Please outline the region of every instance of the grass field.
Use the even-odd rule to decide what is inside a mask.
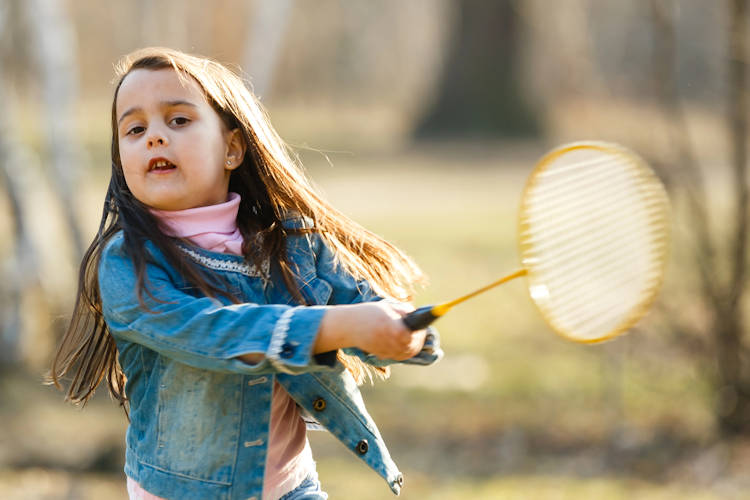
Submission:
[[[597,346],[576,345],[559,338],[544,325],[527,296],[523,281],[514,282],[455,309],[438,323],[447,358],[429,368],[396,367],[391,380],[363,388],[366,401],[406,479],[402,499],[530,499],[607,498],[679,499],[748,498],[750,483],[745,471],[750,463],[750,444],[741,442],[722,443],[714,435],[709,368],[683,353],[663,317],[669,305],[659,303],[654,311],[630,334]],[[397,154],[361,157],[346,153],[330,153],[333,167],[317,152],[302,152],[312,178],[338,208],[410,253],[430,276],[430,284],[416,295],[417,305],[453,298],[517,268],[515,217],[520,193],[533,160],[545,151],[534,145],[524,147],[459,145],[423,148]],[[125,498],[124,479],[118,474],[124,419],[113,403],[101,396],[82,412],[64,406],[59,396],[24,376],[23,380],[5,377],[2,393],[9,405],[0,410],[4,470],[0,468],[0,498]],[[391,497],[386,484],[327,434],[315,433],[311,436],[321,478],[332,499],[378,499]],[[689,280],[679,251],[670,265],[664,296],[681,298]],[[103,192],[100,182],[94,182],[84,198],[99,201]]]

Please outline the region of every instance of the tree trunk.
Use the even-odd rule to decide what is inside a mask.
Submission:
[[[691,147],[686,120],[678,93],[676,78],[676,42],[674,22],[674,2],[667,0],[651,0],[656,44],[654,64],[658,95],[672,126],[673,150],[677,151],[676,165],[681,165],[682,183],[686,190],[692,225],[695,229],[696,247],[695,261],[700,274],[701,293],[706,309],[711,314],[711,330],[708,337],[713,342],[706,354],[713,357],[716,374],[715,382],[717,393],[716,416],[719,429],[726,436],[741,434],[750,435],[750,365],[746,346],[743,340],[744,319],[741,305],[746,288],[747,241],[748,235],[747,120],[748,111],[747,80],[747,0],[729,0],[728,17],[730,28],[728,32],[728,45],[727,120],[731,150],[731,164],[733,175],[734,226],[731,233],[730,245],[721,245],[714,241],[718,233],[711,233],[709,226],[709,206],[705,180]],[[728,276],[722,274],[719,249],[727,246],[731,248],[728,258],[730,272]]]
[[[422,120],[415,133],[417,137],[446,136],[533,136],[539,132],[537,117],[526,101],[526,97],[521,88],[519,69],[520,22],[517,12],[516,0],[500,0],[491,2],[483,0],[461,0],[458,4],[458,19],[454,29],[453,40],[441,79],[437,99]]]
[[[0,272],[0,360],[0,369],[17,364],[21,361],[21,345],[24,331],[22,308],[23,298],[27,291],[38,284],[36,255],[27,228],[23,204],[22,195],[32,188],[28,178],[29,172],[21,167],[26,163],[23,159],[29,156],[27,150],[14,135],[10,124],[14,123],[13,117],[9,115],[11,107],[7,105],[6,83],[8,80],[2,64],[0,64],[0,109],[4,110],[0,115],[0,187],[4,190],[7,197],[13,228],[13,256],[5,262]],[[8,21],[4,15],[8,12],[0,8],[0,33],[9,28]]]
[[[747,24],[748,0],[731,0],[729,11],[730,26],[728,44],[729,67],[728,76],[728,122],[731,144],[731,160],[732,164],[736,227],[733,234],[731,261],[731,273],[725,297],[725,310],[716,312],[715,322],[718,360],[721,389],[719,401],[719,425],[724,434],[750,434],[750,376],[743,368],[743,347],[742,338],[744,322],[741,300],[744,295],[747,257],[748,209],[747,148],[747,117],[748,109],[746,63],[749,54],[747,46]]]
[[[75,104],[77,89],[77,78],[76,51],[73,27],[60,0],[30,0],[23,3],[32,38],[32,44],[43,94],[43,109],[46,115],[43,121],[47,126],[46,136],[47,158],[52,167],[53,184],[61,201],[63,213],[70,232],[76,261],[83,255],[83,239],[76,214],[74,194],[83,157],[83,154],[77,141],[75,119],[76,115]]]
[[[741,333],[742,333],[741,316],[737,311],[723,315],[718,315],[714,325],[719,382],[716,412],[717,412],[719,427],[723,435],[730,436],[742,434],[746,435],[750,434],[750,384],[743,369],[743,363]]]
[[[255,95],[266,100],[268,99],[278,58],[281,52],[282,44],[288,23],[290,11],[294,4],[294,0],[256,0],[250,10],[252,16],[251,27],[248,31],[245,42],[244,59],[245,63],[243,69],[250,78]]]

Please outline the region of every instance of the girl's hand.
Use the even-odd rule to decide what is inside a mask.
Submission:
[[[412,331],[402,322],[402,317],[414,309],[410,304],[381,301],[376,302],[360,304],[361,308],[357,312],[360,316],[362,326],[356,346],[364,351],[383,359],[391,359],[399,361],[411,358],[419,353],[425,341],[425,330]]]
[[[411,358],[420,352],[425,340],[425,330],[411,331],[403,322],[401,318],[414,309],[410,304],[379,301],[352,305],[334,306],[327,311],[323,318],[315,347],[315,353],[324,352],[344,347],[356,347],[380,358],[400,361]]]

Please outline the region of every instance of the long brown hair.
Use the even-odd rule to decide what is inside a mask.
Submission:
[[[149,240],[162,252],[170,264],[181,271],[186,279],[209,296],[222,295],[234,300],[224,288],[196,264],[182,258],[175,241],[158,230],[158,224],[145,205],[135,198],[125,182],[118,147],[116,105],[118,92],[124,78],[135,69],[173,69],[181,77],[194,79],[201,87],[206,98],[230,130],[239,129],[248,148],[242,164],[231,173],[229,190],[241,194],[237,223],[246,243],[242,250],[246,259],[256,262],[267,259],[279,268],[287,290],[301,303],[305,302],[294,280],[294,273],[286,254],[286,238],[295,231],[283,228],[282,221],[288,213],[296,213],[313,220],[313,231],[319,232],[333,251],[340,265],[358,279],[367,280],[377,294],[401,300],[410,300],[413,284],[423,279],[421,272],[411,259],[391,244],[357,224],[335,209],[315,191],[303,172],[298,161],[275,131],[262,107],[239,76],[214,60],[159,47],[138,50],[123,57],[116,66],[117,81],[112,106],[111,176],[98,232],[85,253],[80,266],[77,298],[71,321],[58,347],[48,380],[62,390],[61,381],[69,372],[73,376],[66,390],[66,398],[74,403],[85,404],[103,379],[107,380],[109,391],[126,409],[127,399],[124,391],[125,377],[118,362],[116,345],[104,320],[98,283],[98,265],[105,243],[118,231],[123,230],[125,248],[137,271],[139,299],[144,289],[145,256],[144,243]],[[338,352],[338,358],[360,383],[373,372],[383,378],[389,374],[386,369],[368,367],[357,358]],[[252,248],[251,242],[260,242],[260,249]]]

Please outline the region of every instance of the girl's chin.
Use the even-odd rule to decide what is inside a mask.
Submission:
[[[172,211],[182,210],[212,205],[225,202],[228,198],[228,192],[218,188],[215,193],[195,192],[195,190],[184,189],[184,186],[172,186],[162,185],[160,186],[154,186],[142,193],[134,193],[137,199],[150,208],[155,210]]]
[[[160,197],[158,198],[152,197],[147,200],[141,200],[147,207],[153,210],[168,211],[175,211],[182,210],[193,207],[190,204],[187,199],[178,197]]]
[[[215,203],[207,202],[202,202],[185,198],[180,198],[171,200],[162,199],[158,201],[151,200],[151,203],[143,203],[153,210],[168,211],[177,211],[213,205]]]

